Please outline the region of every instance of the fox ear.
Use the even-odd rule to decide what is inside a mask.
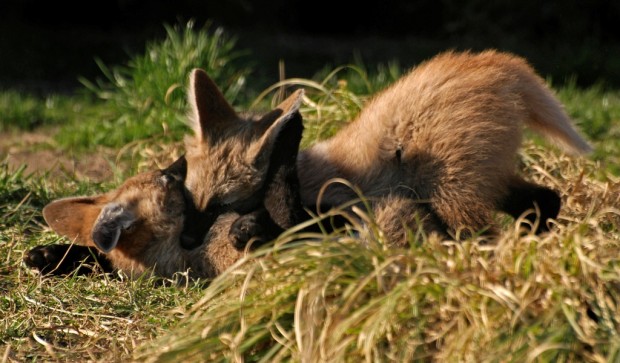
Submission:
[[[187,161],[185,155],[183,155],[180,157],[170,165],[161,171],[166,175],[175,176],[178,180],[185,180],[187,173]]]
[[[136,218],[132,212],[118,203],[108,203],[103,208],[94,224],[92,231],[92,239],[94,243],[102,252],[107,253],[116,247],[122,231],[129,228],[136,222]]]
[[[257,127],[263,130],[263,134],[254,155],[256,155],[255,161],[258,165],[262,160],[270,158],[273,148],[281,133],[291,121],[295,120],[299,121],[298,130],[301,134],[302,125],[299,110],[303,99],[304,91],[301,89],[296,91],[280,104],[273,110],[261,118],[258,122]],[[296,154],[297,150],[291,151]],[[297,142],[296,150],[299,147]]]
[[[44,207],[43,212],[43,216],[48,225],[57,233],[74,241],[80,245],[89,246],[94,246],[91,236],[92,228],[100,213],[105,203],[104,195],[92,197],[77,197],[60,199],[52,202]]]
[[[188,100],[191,107],[190,114],[190,119],[192,123],[192,127],[198,140],[202,142],[209,134],[225,128],[230,121],[237,119],[237,115],[232,106],[227,102],[222,93],[213,81],[209,77],[205,71],[201,69],[194,69],[190,75],[189,83]]]
[[[267,128],[266,134],[269,134],[271,129],[275,130],[292,117],[292,115],[299,111],[303,98],[304,93],[303,89],[298,89],[270,112],[263,116],[258,122],[259,127]]]

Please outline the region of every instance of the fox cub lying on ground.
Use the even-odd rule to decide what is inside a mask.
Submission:
[[[332,178],[343,178],[357,186],[370,200],[377,222],[393,245],[405,245],[407,228],[416,228],[420,219],[425,229],[452,236],[467,235],[484,230],[494,234],[493,212],[502,211],[516,218],[529,211],[527,218],[539,233],[547,230],[547,220],[557,217],[562,199],[555,191],[526,181],[515,173],[515,161],[525,125],[557,141],[569,151],[578,154],[589,152],[591,147],[577,132],[559,102],[544,82],[523,59],[510,54],[487,51],[480,53],[443,53],[421,64],[394,84],[372,98],[356,118],[333,137],[300,152],[296,161],[301,200],[305,206],[316,203],[320,188]],[[187,167],[184,185],[187,191],[186,205],[191,205],[184,228],[177,225],[162,236],[140,230],[152,228],[145,223],[136,226],[134,244],[154,245],[165,238],[172,247],[158,252],[155,260],[144,264],[156,265],[178,251],[175,242],[181,240],[189,248],[211,240],[221,232],[218,222],[230,210],[246,214],[255,209],[262,197],[279,136],[299,113],[301,93],[296,93],[275,110],[259,119],[237,114],[204,72],[196,69],[190,77],[189,101],[192,107],[193,136],[186,140]],[[325,191],[322,201],[328,205],[338,205],[356,198],[356,193],[341,184],[332,184]],[[90,225],[99,218],[95,217],[75,223]],[[73,236],[67,231],[50,223],[61,234]],[[272,209],[287,209],[285,203]],[[300,210],[298,204],[288,211]],[[152,217],[144,214],[143,221]]]
[[[183,183],[187,172],[187,163],[184,156],[164,170],[144,173],[130,178],[115,190],[99,196],[60,199],[49,204],[43,210],[44,218],[53,230],[75,241],[78,245],[60,244],[39,246],[29,251],[25,257],[26,264],[44,273],[62,275],[74,272],[77,267],[79,274],[92,272],[92,266],[95,262],[106,272],[121,269],[135,276],[151,271],[160,276],[172,277],[175,273],[189,271],[190,277],[214,277],[240,258],[247,243],[251,241],[256,245],[272,240],[285,230],[310,218],[301,203],[296,166],[296,159],[303,128],[301,115],[294,112],[275,140],[263,186],[242,205],[221,207],[216,213],[201,213],[197,211]],[[297,93],[280,107],[299,100],[301,94]]]

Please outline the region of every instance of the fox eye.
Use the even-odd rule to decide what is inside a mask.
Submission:
[[[136,224],[134,223],[132,223],[126,227],[123,228],[123,232],[131,233],[132,232],[136,229]]]

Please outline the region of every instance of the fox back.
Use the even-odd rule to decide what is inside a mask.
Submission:
[[[448,52],[437,56],[415,68],[394,84],[371,99],[356,119],[331,138],[308,149],[300,155],[299,168],[304,202],[315,200],[319,190],[326,181],[335,177],[347,178],[369,196],[401,196],[425,203],[453,231],[463,228],[479,230],[492,224],[491,212],[498,209],[511,209],[506,205],[516,191],[533,187],[516,175],[516,155],[522,141],[523,126],[527,126],[556,141],[570,152],[577,154],[590,152],[590,147],[576,131],[559,102],[544,82],[523,59],[510,54],[488,51],[476,54]],[[324,195],[328,202],[337,204],[352,198],[351,192],[342,187],[334,186]],[[553,206],[559,202],[551,196]],[[534,202],[547,203],[540,198]],[[543,191],[540,195],[550,195]]]

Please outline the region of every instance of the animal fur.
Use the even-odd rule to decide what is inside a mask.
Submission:
[[[98,259],[135,277],[151,271],[160,276],[170,277],[179,272],[189,271],[192,277],[214,277],[242,256],[243,252],[233,248],[228,235],[230,226],[240,215],[233,213],[221,214],[206,238],[210,241],[202,247],[190,250],[182,248],[179,239],[183,229],[185,204],[183,194],[183,180],[180,176],[162,170],[135,175],[117,189],[100,196],[67,198],[54,201],[44,208],[43,214],[49,226],[58,233],[74,241],[78,245],[62,245],[40,246],[30,251],[26,256],[26,263],[43,271],[60,274],[71,271],[65,266],[75,266],[76,259],[85,258],[98,250],[106,253],[97,255]],[[65,251],[80,251],[70,255],[64,256]]]
[[[481,53],[445,52],[423,63],[369,101],[357,118],[331,138],[300,152],[297,162],[303,202],[307,205],[316,203],[320,188],[331,178],[343,178],[360,188],[365,196],[379,200],[388,197],[407,208],[381,214],[386,221],[414,214],[432,221],[437,231],[452,234],[493,230],[493,213],[499,210],[516,217],[529,210],[538,209],[539,223],[534,213],[527,218],[538,225],[536,232],[546,231],[546,220],[556,217],[560,207],[560,198],[554,191],[525,181],[515,170],[517,152],[522,142],[523,127],[527,126],[553,140],[574,154],[588,153],[591,148],[575,129],[560,103],[544,82],[521,57],[495,51],[486,51]],[[206,211],[214,201],[223,200],[229,203],[244,199],[253,193],[266,168],[257,160],[269,150],[269,143],[278,131],[279,119],[265,123],[263,135],[257,127],[247,128],[248,122],[234,112],[211,81],[202,73],[194,73],[190,95],[195,111],[193,115],[195,136],[187,141],[188,173],[186,184],[199,208]],[[338,205],[357,197],[348,187],[334,184],[327,189],[322,201],[330,205]],[[300,106],[296,101],[284,113],[283,120]],[[394,232],[394,244],[404,243]],[[233,149],[235,158],[228,157]]]
[[[242,202],[218,207],[216,213],[197,213],[194,203],[187,200],[184,182],[187,172],[186,158],[182,157],[166,169],[137,175],[127,180],[118,189],[99,196],[58,199],[44,208],[43,215],[49,226],[58,233],[75,241],[78,245],[56,245],[38,246],[28,252],[25,258],[26,264],[43,272],[60,275],[69,273],[90,271],[83,262],[96,262],[106,271],[121,269],[136,277],[150,271],[160,276],[171,277],[178,272],[188,271],[190,277],[215,277],[241,257],[248,242],[253,241],[253,246],[274,239],[279,233],[309,218],[301,203],[296,166],[296,159],[303,130],[301,115],[296,111],[287,118],[274,138],[266,173],[259,190]],[[202,228],[207,223],[209,228]]]
[[[475,232],[493,228],[493,213],[498,210],[517,217],[531,209],[537,209],[539,214],[528,216],[533,223],[538,223],[537,232],[546,230],[546,220],[557,217],[561,200],[555,191],[526,181],[515,173],[515,160],[525,125],[555,140],[569,151],[578,154],[589,152],[591,148],[576,131],[561,105],[543,81],[522,58],[494,51],[480,53],[444,53],[420,65],[368,102],[357,118],[333,137],[299,153],[297,160],[301,198],[305,205],[315,204],[320,188],[331,178],[346,178],[372,200],[377,221],[393,244],[404,244],[407,229],[422,221],[425,229],[453,235],[460,231]],[[235,112],[205,72],[197,70],[191,74],[189,97],[194,134],[186,140],[187,173],[185,183],[197,212],[211,214],[215,221],[203,247],[188,252],[179,246],[184,216],[175,214],[166,200],[178,201],[179,195],[167,196],[161,191],[151,193],[151,206],[141,211],[135,197],[144,196],[148,184],[157,185],[158,173],[141,175],[128,182],[116,192],[84,200],[87,208],[78,214],[89,218],[75,220],[75,213],[58,213],[63,218],[47,221],[57,231],[87,245],[95,218],[124,216],[125,210],[117,210],[118,201],[125,199],[129,218],[144,214],[143,225],[149,232],[123,232],[109,256],[136,272],[154,266],[158,274],[165,275],[191,267],[196,273],[209,276],[219,273],[242,254],[231,245],[227,233],[240,214],[218,214],[224,209],[249,212],[256,209],[267,178],[278,135],[297,116],[303,93],[299,90],[273,111],[262,117],[246,117]],[[336,206],[357,196],[348,188],[334,183],[324,194],[322,202]],[[122,254],[122,241],[131,236],[131,254]],[[115,204],[107,213],[102,213],[111,202]],[[122,228],[126,220],[121,218],[118,225]],[[69,230],[61,225],[76,225]]]

